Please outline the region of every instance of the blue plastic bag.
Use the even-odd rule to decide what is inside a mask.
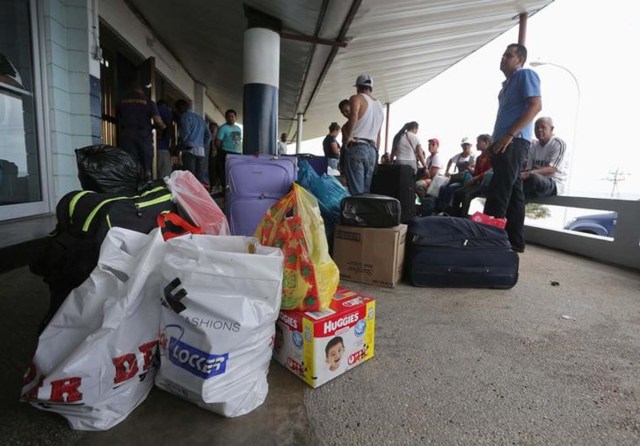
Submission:
[[[330,249],[332,249],[333,241],[334,226],[340,222],[340,205],[343,198],[350,195],[349,193],[335,177],[326,174],[319,176],[307,161],[301,160],[299,164],[298,183],[314,195],[318,201],[322,217],[324,221],[326,234]]]

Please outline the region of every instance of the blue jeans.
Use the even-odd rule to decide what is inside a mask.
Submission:
[[[376,150],[373,145],[365,141],[357,141],[349,144],[345,153],[345,172],[348,184],[348,188],[351,195],[357,195],[370,192],[370,190],[374,169],[377,162],[376,155]]]
[[[455,195],[459,190],[463,188],[463,183],[454,182],[456,183],[451,183],[441,188],[438,197],[438,201],[437,210],[443,211],[452,206],[454,199]]]
[[[471,202],[474,198],[485,195],[486,187],[479,182],[468,187],[464,187],[456,192],[454,198],[453,203],[448,213],[452,216],[456,216],[465,218],[467,217]]]
[[[161,179],[165,177],[170,175],[172,171],[172,167],[171,154],[169,150],[157,150],[157,178]]]
[[[204,157],[202,158],[202,162],[200,175],[205,182],[210,185],[214,182],[209,175],[209,156],[211,153],[211,148],[208,143],[204,150]]]
[[[199,181],[204,182],[205,180],[204,173],[205,161],[205,157],[201,156],[196,156],[189,152],[182,152],[182,158],[183,168],[191,172]]]
[[[553,179],[549,176],[544,176],[533,172],[527,179],[523,181],[523,189],[526,201],[540,197],[553,196],[557,194],[557,188]]]
[[[526,160],[530,146],[530,142],[516,137],[503,153],[493,154],[491,158],[494,173],[486,192],[486,198],[484,213],[488,215],[501,218],[506,216],[507,220],[506,230],[511,244],[520,247],[525,247],[524,227],[525,209],[525,202],[521,172],[524,160]]]

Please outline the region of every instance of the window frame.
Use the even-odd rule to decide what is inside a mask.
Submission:
[[[37,201],[0,206],[0,223],[9,220],[51,213],[54,200],[54,188],[52,184],[52,156],[49,149],[49,142],[50,126],[43,110],[48,110],[48,99],[45,92],[47,61],[43,39],[44,35],[39,31],[39,25],[45,23],[45,18],[42,12],[36,5],[36,0],[29,0],[29,17],[31,40],[31,47],[33,70],[33,82],[34,88],[33,95],[36,124],[35,128],[37,143],[37,151],[39,159],[39,169],[41,193],[41,199]]]

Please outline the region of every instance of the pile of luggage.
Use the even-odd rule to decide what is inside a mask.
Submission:
[[[413,185],[407,185],[403,166],[379,166],[373,183],[378,193],[352,197],[336,179],[326,174],[326,161],[319,158],[229,155],[226,165],[227,187],[223,212],[189,171],[177,171],[164,181],[141,183],[136,165],[126,152],[107,146],[94,146],[77,150],[79,176],[84,190],[67,193],[56,206],[58,224],[46,249],[31,262],[32,271],[44,277],[51,290],[51,304],[32,363],[26,374],[22,398],[39,408],[62,414],[74,429],[105,430],[124,420],[145,398],[154,385],[218,414],[232,417],[248,413],[263,403],[268,390],[267,377],[271,356],[314,388],[371,358],[374,353],[375,299],[339,286],[340,278],[390,287],[396,286],[403,274],[416,286],[481,286],[509,288],[517,281],[517,255],[511,252],[503,230],[465,220],[435,217],[415,218]]]
[[[52,301],[49,319],[44,325],[32,363],[26,373],[22,399],[37,407],[64,415],[74,429],[105,430],[120,422],[143,401],[154,385],[224,416],[238,416],[249,412],[264,402],[268,388],[266,377],[271,359],[275,325],[281,306],[284,263],[281,249],[261,245],[255,237],[230,237],[227,218],[192,174],[179,170],[164,182],[142,184],[134,174],[128,184],[116,181],[120,190],[114,192],[102,182],[91,182],[91,190],[73,192],[65,196],[57,206],[58,226],[50,238],[48,249],[32,262],[32,270],[44,276],[50,286]],[[89,172],[82,163],[88,150],[94,162],[109,158],[114,166],[129,163],[128,153],[117,149],[102,146],[79,150],[77,155],[81,177]]]
[[[337,227],[334,245],[334,258],[339,266],[341,278],[383,286],[395,287],[401,277],[415,286],[428,287],[486,288],[507,289],[513,287],[518,281],[519,256],[512,250],[502,222],[487,222],[483,220],[438,216],[415,217],[416,212],[412,170],[410,166],[386,164],[378,166],[373,178],[371,190],[376,193],[344,198],[341,204],[341,225]]]

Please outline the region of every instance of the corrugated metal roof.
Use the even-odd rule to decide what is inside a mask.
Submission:
[[[366,72],[374,76],[374,96],[384,103],[392,103],[414,90],[517,24],[519,13],[534,14],[553,0],[352,0],[246,0],[247,4],[282,21],[283,31],[334,40],[342,36],[349,42],[345,49],[285,39],[281,40],[280,119],[280,131],[287,131],[291,137],[295,132],[295,119],[298,112],[305,112],[304,139],[325,135],[329,122],[342,120],[337,108],[337,102],[355,93],[353,82],[358,74]],[[158,36],[196,79],[206,85],[209,97],[222,109],[231,108],[241,111],[243,90],[242,37],[247,24],[242,3],[234,1],[168,0],[127,0],[143,16]]]

